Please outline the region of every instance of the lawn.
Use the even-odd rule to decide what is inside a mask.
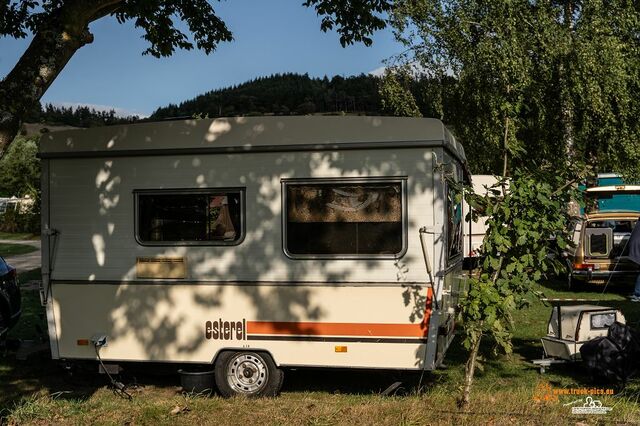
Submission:
[[[40,237],[40,235],[29,233],[14,233],[0,232],[0,240],[38,240]]]
[[[605,407],[613,407],[607,415],[571,415],[571,407],[562,405],[582,397],[560,396],[558,401],[535,401],[541,386],[557,388],[589,388],[593,386],[577,366],[555,367],[542,376],[528,361],[541,355],[540,336],[544,334],[550,308],[534,300],[530,309],[515,313],[514,355],[493,356],[489,346],[484,354],[483,371],[478,371],[469,412],[461,413],[456,407],[465,355],[457,341],[447,355],[448,367],[426,375],[399,373],[346,371],[287,371],[282,395],[278,398],[254,400],[184,395],[180,392],[178,376],[149,374],[150,367],[123,375],[123,382],[142,384],[131,390],[133,398],[129,401],[116,396],[106,386],[106,378],[92,373],[67,374],[43,353],[25,362],[16,361],[10,352],[0,357],[0,405],[5,423],[12,424],[224,424],[406,424],[518,424],[637,423],[640,419],[640,381],[636,379],[613,396],[598,397]],[[19,326],[12,331],[10,337],[37,338],[44,322],[36,291],[25,292],[25,312]],[[622,295],[626,289],[616,289],[603,295],[599,289],[579,293],[579,297],[602,300],[608,305],[620,307],[633,327],[640,327],[640,304],[629,303]],[[576,297],[575,293],[564,292],[561,283],[552,283],[541,288],[548,297]],[[404,381],[403,393],[395,396],[382,396],[381,391],[396,380]],[[37,271],[21,274],[21,281],[26,282],[37,277]]]
[[[5,243],[0,243],[0,256],[5,257],[13,256],[18,255],[30,253],[38,250],[37,248],[30,245],[21,244]]]

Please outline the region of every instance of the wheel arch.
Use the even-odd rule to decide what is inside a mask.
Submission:
[[[219,348],[214,355],[211,361],[211,365],[215,365],[216,361],[223,352],[255,352],[264,353],[270,356],[270,357],[276,366],[280,369],[281,365],[271,351],[265,348],[257,348],[251,347],[253,348],[239,347],[230,346],[228,347]]]

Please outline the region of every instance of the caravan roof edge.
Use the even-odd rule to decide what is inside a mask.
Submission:
[[[443,147],[463,162],[467,161],[456,152],[444,140],[427,140],[423,141],[359,142],[351,143],[319,144],[275,145],[218,147],[202,148],[172,148],[125,150],[82,151],[60,152],[41,152],[38,157],[44,159],[83,158],[100,158],[123,157],[182,155],[221,154],[282,152],[327,151],[402,148]]]
[[[610,192],[615,193],[632,192],[636,192],[640,191],[640,185],[627,185],[621,184],[619,185],[614,185],[593,187],[587,188],[586,191],[588,193]]]
[[[221,153],[313,151],[393,148],[397,147],[444,146],[462,162],[466,161],[463,147],[440,120],[427,118],[352,116],[342,117],[308,116],[292,116],[288,117],[244,117],[143,123],[54,132],[42,136],[40,147],[40,158],[73,158],[156,155],[183,155],[193,153]]]

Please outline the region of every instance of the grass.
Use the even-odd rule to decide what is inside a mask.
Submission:
[[[0,243],[0,256],[5,257],[20,255],[30,253],[38,250],[37,248],[29,245],[8,243]]]
[[[407,425],[438,424],[575,424],[637,423],[640,419],[640,382],[636,379],[616,395],[596,398],[613,411],[604,416],[572,415],[569,407],[562,404],[572,402],[577,397],[561,396],[558,401],[536,402],[534,396],[540,384],[559,388],[584,388],[593,386],[577,366],[555,367],[542,377],[529,361],[541,355],[540,336],[545,335],[550,308],[536,300],[529,309],[515,312],[514,353],[510,356],[492,354],[489,346],[483,353],[483,370],[477,373],[469,412],[461,413],[456,409],[456,400],[462,380],[465,352],[455,340],[447,356],[448,368],[421,376],[417,374],[350,371],[287,371],[282,395],[278,398],[250,400],[244,398],[226,399],[181,394],[176,375],[161,376],[140,371],[135,373],[142,387],[132,390],[133,399],[128,401],[116,396],[105,386],[106,378],[95,374],[79,373],[70,376],[48,359],[48,354],[41,354],[27,362],[16,361],[10,354],[0,357],[0,411],[0,424],[168,424],[294,424],[317,425],[344,424],[398,424]],[[599,288],[582,291],[580,297],[598,300],[621,309],[632,326],[640,326],[640,304],[629,303],[621,294],[627,293],[621,287],[603,295]],[[45,326],[36,291],[24,292],[25,310],[22,321],[11,333],[11,337],[36,338],[35,327]],[[541,288],[548,297],[576,297],[576,293],[564,292],[561,282],[553,282]],[[380,392],[395,380],[403,380],[406,392],[401,396],[383,397]],[[37,270],[20,275],[21,282],[37,278]],[[124,376],[123,381],[132,383],[133,376]]]
[[[0,240],[37,240],[41,237],[39,235],[30,233],[14,233],[0,232]]]
[[[22,289],[22,313],[19,321],[9,333],[8,339],[17,339],[36,340],[43,337],[42,335],[47,328],[44,309],[41,305],[38,290],[28,290]],[[40,269],[36,269],[18,274],[19,283],[23,285],[35,280],[40,280]],[[2,397],[0,397],[0,405],[1,407]]]

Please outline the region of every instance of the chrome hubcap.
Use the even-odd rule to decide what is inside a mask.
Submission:
[[[229,384],[233,390],[241,394],[252,394],[260,391],[266,385],[268,378],[268,370],[262,359],[253,354],[241,354],[234,355],[229,364],[227,370],[227,376]]]

